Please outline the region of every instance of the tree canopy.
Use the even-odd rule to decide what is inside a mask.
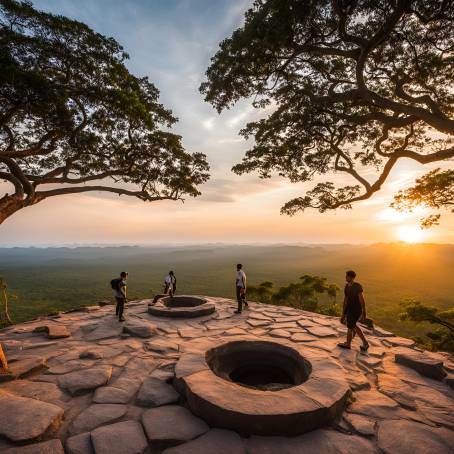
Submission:
[[[340,309],[336,302],[336,297],[339,289],[336,284],[328,282],[327,278],[307,274],[300,277],[299,281],[281,287],[275,292],[273,282],[267,281],[263,282],[256,286],[248,286],[247,292],[248,298],[255,299],[262,303],[290,306],[307,311],[321,313],[328,315],[340,315]],[[329,304],[320,304],[318,296],[324,294],[329,298]]]
[[[91,191],[104,191],[121,195],[134,196],[144,201],[175,200],[200,195],[197,187],[208,179],[208,165],[204,154],[186,152],[181,143],[181,137],[170,132],[170,128],[178,120],[158,101],[159,91],[146,77],[140,78],[131,74],[125,65],[128,55],[114,39],[105,37],[79,22],[36,10],[29,1],[0,0],[0,179],[10,183],[15,191],[0,198],[0,223],[19,209],[35,204],[48,197]]]
[[[454,307],[444,311],[440,311],[436,308],[431,306],[426,306],[419,301],[411,300],[407,300],[402,303],[403,311],[400,315],[400,320],[408,320],[420,323],[427,322],[430,324],[440,327],[434,331],[427,332],[426,335],[429,340],[428,342],[421,338],[416,338],[418,343],[431,350],[444,350],[454,352]]]
[[[405,190],[401,191],[394,197],[394,202],[390,205],[400,211],[413,211],[416,207],[421,206],[436,210],[447,209],[454,213],[454,170],[450,169],[443,171],[439,168],[437,168],[416,180],[415,185]],[[433,213],[421,219],[421,228],[427,228],[439,224],[441,213]]]
[[[290,215],[312,207],[322,212],[339,208],[351,208],[353,203],[367,199],[380,190],[398,160],[410,159],[422,164],[428,164],[454,157],[453,137],[454,133],[454,2],[443,0],[257,0],[246,13],[244,25],[222,42],[206,73],[207,79],[199,88],[206,98],[219,112],[230,107],[242,98],[252,98],[254,107],[264,109],[265,118],[249,123],[240,133],[246,138],[253,137],[255,142],[242,161],[232,169],[239,174],[255,171],[264,179],[276,173],[294,183],[302,183],[317,179],[315,186],[304,195],[283,205],[282,212]],[[325,174],[343,175],[340,181],[322,181]]]

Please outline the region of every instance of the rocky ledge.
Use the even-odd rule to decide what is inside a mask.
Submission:
[[[289,308],[250,303],[250,309],[239,315],[234,315],[235,303],[227,299],[206,297],[207,302],[216,306],[214,314],[188,319],[155,317],[148,312],[149,300],[128,303],[125,323],[117,322],[112,306],[92,307],[21,324],[0,331],[0,341],[10,361],[10,374],[0,378],[0,452],[11,453],[127,454],[142,453],[191,454],[250,454],[319,452],[324,453],[369,453],[410,454],[432,452],[439,454],[454,452],[454,392],[452,388],[454,363],[449,354],[420,351],[411,340],[398,337],[380,328],[364,329],[371,345],[368,354],[360,353],[358,343],[349,351],[335,347],[346,332],[338,319]],[[296,436],[269,436],[242,430],[225,430],[220,422],[201,419],[208,412],[192,413],[181,380],[187,374],[197,375],[198,368],[206,369],[203,352],[236,339],[279,343],[295,349],[314,363],[326,364],[321,372],[313,372],[319,382],[310,405],[320,405],[332,397],[332,383],[341,376],[347,387],[345,408],[324,427]],[[255,393],[261,412],[267,412],[260,397],[266,393],[279,403],[268,412],[286,412],[286,403],[278,398],[296,387],[276,391],[253,389],[248,394]],[[228,384],[232,397],[220,396],[225,407],[235,402],[247,413],[236,384]],[[204,388],[210,394],[210,380]]]

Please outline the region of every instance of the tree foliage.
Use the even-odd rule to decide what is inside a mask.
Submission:
[[[399,192],[394,198],[394,202],[390,205],[400,211],[413,211],[414,208],[421,206],[438,210],[445,208],[454,212],[454,170],[449,169],[442,171],[439,167],[417,179],[414,186]],[[421,228],[427,228],[439,224],[441,213],[433,213],[421,219]]]
[[[249,298],[256,299],[262,303],[268,303],[289,306],[312,312],[322,313],[328,315],[340,315],[340,310],[336,303],[336,297],[339,289],[336,284],[330,283],[326,278],[312,275],[303,275],[298,282],[288,284],[287,286],[280,287],[276,292],[274,289],[274,283],[267,281],[263,282],[257,286],[248,286],[247,293]],[[327,295],[330,301],[329,305],[320,305],[318,297],[323,294]]]
[[[427,322],[433,325],[440,327],[434,331],[427,332],[426,335],[431,341],[427,342],[421,339],[417,339],[419,343],[423,344],[427,348],[431,350],[444,350],[454,352],[454,307],[444,311],[439,311],[436,307],[427,306],[418,301],[412,300],[408,300],[402,303],[403,311],[400,316],[400,320],[408,320],[418,322]]]
[[[105,191],[122,195],[134,196],[144,201],[179,200],[186,196],[199,196],[197,186],[208,179],[208,165],[202,153],[189,154],[182,148],[181,137],[168,131],[177,120],[158,100],[160,91],[145,77],[139,78],[131,74],[124,64],[128,56],[114,39],[105,37],[79,22],[36,10],[29,1],[0,0],[0,179],[9,182],[15,191],[0,198],[0,223],[17,210],[35,204],[48,197],[91,191]]]
[[[270,304],[274,293],[274,283],[269,281],[265,281],[257,285],[249,285],[247,289],[248,298],[251,298],[265,304]]]
[[[350,208],[353,203],[369,198],[381,188],[398,161],[408,159],[427,164],[454,157],[454,111],[454,2],[443,0],[257,0],[246,13],[244,25],[222,42],[207,71],[207,79],[200,88],[206,99],[220,112],[243,98],[253,97],[253,105],[264,110],[265,118],[248,124],[240,133],[246,138],[253,137],[256,143],[233,169],[238,174],[257,171],[262,178],[269,178],[274,172],[294,183],[304,183],[326,174],[343,175],[348,184],[339,187],[334,181],[320,181],[302,197],[297,197],[284,205],[281,211],[291,215],[312,207],[322,212],[339,208]]]

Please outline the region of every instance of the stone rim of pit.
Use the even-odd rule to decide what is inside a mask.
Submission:
[[[207,299],[202,297],[191,295],[180,295],[176,296],[166,296],[159,298],[155,304],[148,306],[148,312],[152,315],[163,317],[184,318],[191,318],[209,315],[215,312],[216,308],[215,303],[209,303]]]
[[[351,391],[342,368],[329,356],[323,357],[302,346],[297,346],[284,340],[264,340],[251,336],[244,336],[233,339],[207,339],[206,347],[195,351],[188,350],[180,358],[175,368],[176,387],[186,400],[191,411],[214,427],[224,428],[247,434],[294,436],[328,425],[342,413]],[[246,345],[268,343],[276,348],[291,349],[311,365],[310,374],[298,384],[278,390],[263,390],[243,385],[221,377],[211,369],[207,359],[207,353],[216,348],[222,348],[233,343]]]

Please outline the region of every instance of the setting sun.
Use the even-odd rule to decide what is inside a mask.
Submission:
[[[417,243],[423,241],[425,237],[426,232],[422,230],[419,226],[411,225],[403,225],[397,229],[397,234],[400,240],[409,243]]]

